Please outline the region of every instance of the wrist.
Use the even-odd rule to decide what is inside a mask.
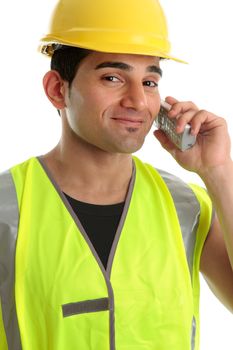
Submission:
[[[228,161],[223,164],[213,167],[199,173],[199,175],[205,184],[208,190],[212,192],[216,192],[218,190],[222,191],[221,190],[224,186],[225,185],[229,186],[231,184],[232,186],[233,180],[233,162],[230,158]]]

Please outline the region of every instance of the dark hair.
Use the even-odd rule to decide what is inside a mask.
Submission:
[[[74,47],[62,45],[54,45],[54,52],[51,59],[51,69],[56,71],[60,74],[61,78],[69,83],[70,87],[74,78],[80,63],[82,59],[84,59],[90,52],[91,51],[85,49]]]

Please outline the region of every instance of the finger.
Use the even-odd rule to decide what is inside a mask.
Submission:
[[[191,134],[193,135],[197,135],[199,132],[201,128],[206,122],[208,118],[208,117],[207,113],[203,113],[203,111],[199,111],[190,122],[191,128]]]
[[[197,135],[202,127],[209,121],[210,117],[210,113],[206,111],[202,110],[198,111],[194,110],[189,110],[181,115],[181,116],[177,118],[176,127],[177,134],[183,132],[186,125],[189,124],[191,127],[191,134],[193,135]]]
[[[166,102],[172,106],[172,107],[170,111],[172,116],[174,116],[178,114],[179,113],[181,113],[184,108],[188,108],[189,104],[193,107],[197,107],[191,102],[181,102],[179,101],[175,98],[171,96],[167,96],[165,99]]]
[[[202,133],[207,132],[211,130],[216,127],[221,126],[221,124],[222,124],[220,119],[225,120],[222,118],[218,117],[215,115],[205,110],[200,110],[191,121],[190,124],[192,129],[192,133],[193,135],[197,135],[200,131]]]
[[[178,115],[177,119],[176,120],[176,132],[179,133],[183,132],[186,125],[189,124],[191,125],[191,123],[197,114],[197,111],[195,110],[188,110],[188,111],[182,114]]]
[[[184,102],[178,102],[173,104],[171,109],[168,114],[172,117],[175,116],[179,116],[177,115],[182,114],[190,110],[195,110],[197,113],[198,109],[197,106],[192,102],[188,101]]]
[[[165,99],[165,100],[168,104],[172,105],[180,101],[178,101],[178,100],[171,96],[167,96]]]

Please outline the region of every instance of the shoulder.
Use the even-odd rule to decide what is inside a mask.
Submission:
[[[14,179],[14,175],[22,169],[29,166],[28,165],[37,158],[31,158],[21,163],[17,164],[6,170],[0,173],[0,220],[1,224],[10,222],[12,224],[18,217],[18,208],[17,193]]]
[[[135,157],[134,158],[136,168],[142,172],[149,174],[149,177],[153,178],[159,186],[163,186],[167,188],[170,193],[176,208],[179,217],[183,212],[183,216],[187,214],[190,217],[191,212],[193,216],[198,216],[200,223],[204,225],[209,228],[211,224],[213,215],[213,211],[212,202],[205,188],[201,187],[200,185],[187,183],[177,176],[167,171],[157,168],[150,164],[142,162],[142,161]]]
[[[166,185],[171,193],[177,196],[190,196],[196,199],[199,203],[206,202],[212,209],[212,204],[209,196],[205,188],[199,185],[186,182],[179,177],[169,172],[159,168],[155,167],[151,164],[142,162],[139,158],[133,157],[135,163],[137,168],[143,169],[150,174],[155,177],[160,177]]]

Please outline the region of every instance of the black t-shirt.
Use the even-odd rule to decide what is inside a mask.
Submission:
[[[85,231],[93,245],[97,253],[105,268],[107,267],[108,259],[112,245],[118,226],[124,206],[124,202],[116,204],[110,205],[98,205],[81,202],[65,194],[66,197],[81,223]]]

